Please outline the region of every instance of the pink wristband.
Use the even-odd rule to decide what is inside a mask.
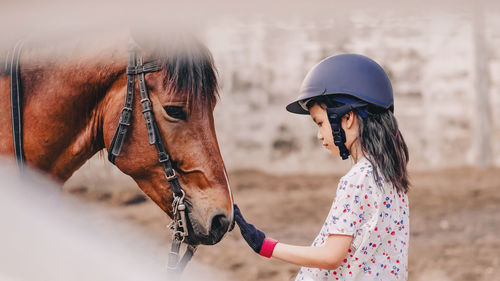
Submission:
[[[269,258],[272,256],[273,251],[275,247],[278,242],[277,240],[270,238],[265,238],[262,245],[261,249],[259,253],[262,256]]]

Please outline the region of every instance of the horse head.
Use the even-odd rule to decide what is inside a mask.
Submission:
[[[151,46],[143,45],[139,51],[145,62],[155,61],[159,70],[144,74],[145,85],[152,105],[154,118],[157,123],[158,131],[169,155],[173,169],[185,194],[188,233],[187,242],[191,244],[205,244],[210,245],[219,242],[232,225],[233,217],[232,196],[224,164],[220,152],[215,131],[213,112],[218,96],[217,76],[212,57],[204,46],[192,40],[172,48],[172,43],[167,49],[164,44]],[[174,199],[173,193],[163,167],[159,162],[155,146],[148,144],[148,133],[141,108],[140,84],[135,80],[135,92],[129,128],[119,156],[114,159],[115,165],[122,171],[132,177],[143,191],[163,210],[173,217],[172,203]],[[102,115],[102,125],[104,145],[109,151],[123,106],[127,90],[127,77],[123,74],[108,91],[105,101],[106,108]]]

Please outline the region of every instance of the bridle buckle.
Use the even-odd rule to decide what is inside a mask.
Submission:
[[[172,169],[171,172],[172,170],[172,175],[170,175],[166,174],[166,178],[169,182],[170,181],[176,178],[176,175],[175,170]]]

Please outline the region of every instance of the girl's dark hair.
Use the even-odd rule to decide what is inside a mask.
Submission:
[[[408,179],[407,166],[409,159],[409,155],[407,146],[400,131],[395,117],[391,111],[387,110],[386,111],[369,114],[366,118],[362,118],[356,111],[360,126],[359,131],[360,131],[359,138],[361,147],[367,158],[373,166],[373,173],[376,183],[380,180],[379,171],[385,180],[389,180],[393,183],[398,192],[407,192],[410,184]]]
[[[359,130],[359,139],[362,150],[366,155],[366,157],[373,167],[373,174],[375,182],[379,182],[381,174],[384,179],[392,182],[398,192],[408,192],[410,184],[407,171],[407,164],[409,160],[409,155],[407,146],[400,131],[395,117],[391,110],[381,110],[369,105],[366,111],[368,116],[363,119],[357,111],[353,110],[357,116],[360,125]],[[316,103],[320,104],[326,110],[326,102],[332,106],[341,106],[341,103],[323,98],[312,99],[305,104],[309,109]]]

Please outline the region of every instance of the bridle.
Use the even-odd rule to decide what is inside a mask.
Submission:
[[[20,74],[20,63],[19,61],[24,41],[19,41],[15,46],[12,52],[12,56],[6,60],[9,64],[10,76],[11,104],[12,126],[13,131],[14,149],[16,159],[20,172],[23,173],[25,164],[25,158],[23,146],[23,137],[22,114],[22,104],[23,98],[21,89]]]
[[[144,63],[138,47],[134,44],[130,44],[129,51],[128,65],[126,70],[127,76],[127,88],[124,107],[121,112],[119,123],[108,152],[108,158],[111,163],[115,164],[115,159],[120,153],[125,140],[128,129],[131,124],[131,118],[133,110],[133,106],[135,83],[135,77],[137,76],[141,98],[142,111],[146,124],[149,141],[149,145],[155,145],[158,153],[158,159],[163,168],[166,178],[169,183],[173,193],[174,198],[172,204],[173,216],[173,220],[169,227],[173,232],[171,249],[169,256],[167,268],[170,274],[178,278],[193,255],[196,250],[196,245],[187,244],[187,248],[185,254],[179,262],[179,253],[181,244],[189,234],[187,229],[186,210],[186,206],[184,202],[185,193],[180,185],[174,169],[173,170],[171,159],[166,149],[153,113],[153,107],[147,89],[145,81],[145,73],[156,72],[163,69],[159,60],[155,60]]]
[[[115,165],[115,159],[120,153],[126,138],[127,131],[131,124],[135,84],[135,77],[137,76],[141,98],[142,112],[144,116],[150,145],[155,145],[158,153],[158,159],[163,168],[167,180],[173,192],[173,200],[172,204],[173,220],[169,226],[173,233],[171,249],[169,255],[167,268],[169,276],[177,280],[192,257],[198,246],[189,244],[181,260],[179,254],[181,245],[189,234],[187,227],[185,194],[173,169],[171,159],[166,149],[153,113],[153,107],[147,89],[145,81],[145,73],[157,72],[163,69],[159,59],[144,63],[138,46],[131,43],[129,49],[128,65],[126,69],[127,77],[127,89],[124,106],[121,112],[119,123],[108,152],[108,160]],[[24,173],[25,159],[23,148],[22,105],[22,93],[20,79],[20,65],[19,60],[23,42],[19,42],[15,47],[9,62],[11,79],[10,85],[14,149],[20,172]]]

